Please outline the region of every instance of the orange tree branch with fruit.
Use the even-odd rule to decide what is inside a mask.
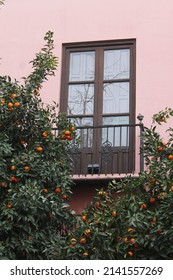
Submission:
[[[75,136],[75,129],[70,128],[75,126],[68,121],[66,117],[56,114],[56,104],[47,107],[43,106],[40,96],[41,85],[49,76],[53,75],[57,65],[57,59],[53,53],[53,33],[49,31],[44,38],[46,43],[43,49],[36,55],[36,59],[32,61],[33,67],[33,71],[25,80],[24,85],[19,84],[16,80],[12,81],[10,77],[6,76],[0,76],[0,158],[0,258],[13,259],[48,259],[53,258],[53,248],[58,245],[60,255],[62,244],[64,240],[60,233],[67,234],[68,230],[73,226],[74,217],[68,203],[71,196],[71,188],[72,182],[70,174],[71,170],[71,162],[68,153],[68,142],[72,140]],[[55,126],[59,128],[59,134],[52,133]],[[68,134],[69,138],[63,139],[63,134]]]
[[[113,180],[106,190],[99,190],[96,196],[88,207],[86,207],[79,218],[77,229],[72,231],[67,238],[66,246],[64,257],[68,259],[151,259],[173,259],[173,155],[173,139],[172,128],[168,128],[168,141],[164,142],[161,136],[156,130],[157,124],[162,125],[173,115],[173,109],[167,108],[153,116],[154,124],[149,128],[145,128],[143,134],[143,147],[142,151],[146,164],[146,170],[139,174],[138,178],[128,177],[119,181]]]

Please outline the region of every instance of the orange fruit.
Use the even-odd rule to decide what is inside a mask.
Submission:
[[[43,137],[47,137],[48,135],[48,134],[45,130],[42,134]]]
[[[111,217],[116,217],[117,214],[116,211],[112,211],[111,215],[113,216]]]
[[[80,240],[80,244],[85,244],[86,242],[86,238],[84,237],[83,236]]]
[[[140,207],[143,209],[146,209],[147,207],[147,206],[144,202],[143,205],[142,203]]]
[[[67,195],[63,194],[62,197],[63,200],[67,200],[68,196],[67,198]]]
[[[156,198],[150,198],[149,202],[150,200],[150,203],[154,204],[156,202]]]
[[[77,239],[73,237],[73,238],[70,239],[70,242],[73,246],[76,245],[77,241]]]
[[[55,190],[55,193],[61,193],[61,188],[57,187]]]
[[[13,107],[13,103],[11,102],[9,102],[8,105],[9,108],[12,108]]]
[[[50,191],[46,188],[44,188],[43,191],[44,193],[48,193]]]
[[[19,181],[15,176],[12,176],[10,177],[11,181],[12,181],[16,183]]]
[[[131,258],[133,256],[133,252],[132,251],[128,251],[128,254]]]
[[[134,237],[133,239],[132,237],[130,240],[130,243],[134,243],[135,241]]]
[[[84,252],[83,255],[85,257],[87,257],[89,255],[88,252]]]
[[[1,184],[1,187],[5,187],[6,185],[5,181],[4,183],[3,181]]]
[[[5,103],[5,98],[2,98],[1,101],[1,105],[4,105]]]
[[[90,229],[86,229],[85,232],[86,236],[89,237],[90,237],[91,233],[91,230]]]
[[[37,152],[42,152],[43,150],[44,149],[40,146],[36,147],[36,149]]]
[[[15,101],[14,106],[18,108],[18,106],[19,108],[21,104],[20,103],[20,102],[16,102]]]
[[[16,98],[17,96],[16,92],[15,94],[14,92],[12,95],[11,93],[11,98]]]
[[[71,134],[72,133],[68,130],[67,129],[64,133],[66,136]]]
[[[134,231],[133,230],[133,228],[128,228],[128,232]]]
[[[29,166],[25,166],[24,169],[25,171],[29,171],[30,169],[30,167]]]
[[[155,184],[156,180],[153,178],[152,177],[149,181],[150,184]]]
[[[126,243],[128,243],[128,238],[126,236],[124,239],[125,244]]]
[[[165,122],[165,117],[161,117],[161,121],[160,119],[161,122]]]
[[[40,93],[39,89],[35,89],[34,92],[35,95],[39,95]]]
[[[15,166],[13,165],[10,167],[11,171],[14,171],[15,170]]]
[[[71,135],[67,135],[66,138],[66,139],[71,140],[72,140],[72,136]]]
[[[160,146],[158,146],[157,150],[160,152],[164,149]]]
[[[173,155],[171,154],[169,155],[168,156],[168,160],[172,160],[173,159]]]
[[[101,204],[100,201],[98,201],[95,203],[96,207],[98,207],[99,208]]]
[[[9,208],[9,210],[12,206],[13,205],[9,202],[8,201],[7,208]]]
[[[71,131],[75,131],[76,129],[77,128],[73,126],[71,127],[70,128]]]
[[[173,186],[171,186],[170,188],[170,192],[171,190],[173,193]]]
[[[82,215],[81,219],[83,220],[81,221],[86,221],[87,220],[87,216],[86,215]]]

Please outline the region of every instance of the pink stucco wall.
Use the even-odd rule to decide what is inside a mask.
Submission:
[[[0,75],[8,74],[19,79],[23,76],[27,76],[30,71],[30,66],[28,63],[40,49],[44,43],[43,38],[46,31],[50,30],[54,32],[55,46],[55,51],[59,59],[59,67],[56,73],[56,77],[51,78],[48,83],[44,85],[42,92],[43,101],[50,104],[52,100],[59,101],[61,66],[61,59],[62,43],[69,42],[94,41],[99,40],[119,39],[136,38],[137,46],[137,57],[136,96],[136,114],[141,113],[145,116],[145,124],[150,125],[152,114],[165,107],[173,105],[171,81],[173,76],[173,57],[172,53],[173,39],[173,0],[167,0],[104,0],[6,0],[5,6],[1,7],[0,14],[0,57],[3,58],[0,63]]]

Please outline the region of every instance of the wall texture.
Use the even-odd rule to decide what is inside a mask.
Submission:
[[[136,103],[136,114],[141,113],[145,116],[145,125],[151,124],[151,115],[164,107],[172,105],[172,91],[171,84],[173,69],[173,57],[172,53],[173,39],[173,32],[172,28],[173,20],[173,0],[130,0],[72,0],[6,0],[5,5],[1,7],[0,14],[0,57],[2,58],[0,68],[1,75],[7,74],[18,79],[29,74],[31,65],[28,63],[40,49],[44,44],[43,38],[46,31],[50,30],[54,32],[55,46],[55,51],[59,59],[59,67],[56,73],[56,77],[51,78],[48,83],[43,86],[42,97],[44,102],[51,104],[52,100],[59,101],[61,69],[61,63],[62,43],[116,39],[136,38],[137,46],[137,50]]]

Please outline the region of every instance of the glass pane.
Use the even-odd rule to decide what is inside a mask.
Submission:
[[[104,52],[104,80],[108,80],[125,79],[129,78],[129,74],[130,68],[129,69],[130,59],[130,50],[128,49],[122,49],[120,50],[109,50]]]
[[[103,117],[103,125],[107,125],[108,127],[102,129],[102,144],[106,142],[110,142],[113,147],[128,146],[129,144],[129,128],[128,126],[110,127],[108,126],[111,125],[122,125],[129,124],[129,117],[127,116],[120,116],[118,117]]]
[[[70,54],[70,72],[69,81],[87,81],[94,80],[95,72],[95,52],[74,52]]]
[[[105,83],[103,86],[103,113],[128,113],[129,111],[129,83]]]
[[[77,128],[76,131],[77,135],[80,137],[79,146],[81,148],[91,148],[93,144],[93,118],[91,117],[84,117],[82,118],[70,118],[72,122],[74,122],[77,127],[81,127],[82,128]],[[84,127],[88,126],[87,127],[87,128]],[[91,127],[88,127],[89,126]]]
[[[92,84],[84,84],[80,85],[71,85],[69,86],[68,101],[68,114],[73,114],[77,115],[84,114],[93,114],[94,100],[94,85]]]

